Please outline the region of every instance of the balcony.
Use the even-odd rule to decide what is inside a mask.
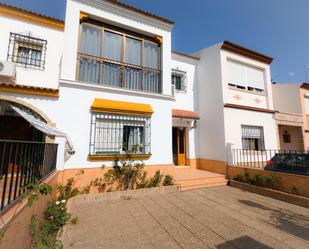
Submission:
[[[154,93],[162,93],[161,80],[161,71],[156,69],[148,68],[125,63],[118,62],[111,60],[99,57],[78,53],[77,77],[79,81],[105,86],[112,87],[123,88],[131,90],[142,91]]]

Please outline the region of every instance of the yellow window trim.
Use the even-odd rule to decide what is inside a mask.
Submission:
[[[116,114],[136,115],[141,116],[151,116],[153,113],[152,107],[148,104],[144,104],[129,102],[110,100],[104,99],[100,99],[96,98],[93,103],[91,107],[91,110],[95,112],[113,113]]]
[[[125,154],[120,154],[118,155],[89,155],[88,158],[89,161],[107,161],[124,160],[146,160],[150,158],[151,156],[151,154],[134,154],[129,157]]]
[[[41,89],[22,87],[7,85],[0,85],[0,92],[5,92],[22,94],[31,95],[42,96],[55,97],[59,97],[59,91],[55,89],[56,90],[46,89]]]

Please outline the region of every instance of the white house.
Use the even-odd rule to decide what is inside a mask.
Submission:
[[[0,5],[0,17],[4,30],[0,45],[0,59],[5,68],[0,78],[1,106],[0,119],[5,122],[7,128],[0,131],[0,139],[10,139],[54,143],[58,144],[57,170],[63,170],[65,178],[74,175],[78,169],[85,169],[93,177],[99,174],[102,165],[110,166],[115,159],[123,159],[129,149],[134,159],[143,160],[148,168],[162,169],[165,173],[176,166],[185,166],[206,169],[225,174],[225,165],[230,153],[231,147],[253,151],[277,148],[277,143],[269,65],[273,59],[269,57],[226,41],[190,55],[171,51],[171,34],[174,22],[117,1],[103,0],[67,0],[65,22],[13,7]],[[11,121],[10,115],[20,122]],[[15,133],[19,129],[28,131]]]
[[[199,148],[200,167],[215,170],[219,172],[225,172],[224,162],[231,157],[231,148],[252,151],[258,151],[270,149],[277,149],[277,142],[272,93],[270,71],[270,65],[272,58],[251,50],[232,43],[228,41],[223,42],[202,50],[193,54],[201,58],[198,64],[198,112],[200,116],[199,131]]]

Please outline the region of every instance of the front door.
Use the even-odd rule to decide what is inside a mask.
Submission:
[[[174,162],[176,165],[183,166],[186,164],[186,128],[182,127],[173,127],[173,154]]]

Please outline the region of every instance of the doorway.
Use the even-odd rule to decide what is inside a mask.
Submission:
[[[186,128],[184,127],[173,127],[172,133],[173,143],[173,156],[174,164],[180,166],[185,166],[186,164]]]

